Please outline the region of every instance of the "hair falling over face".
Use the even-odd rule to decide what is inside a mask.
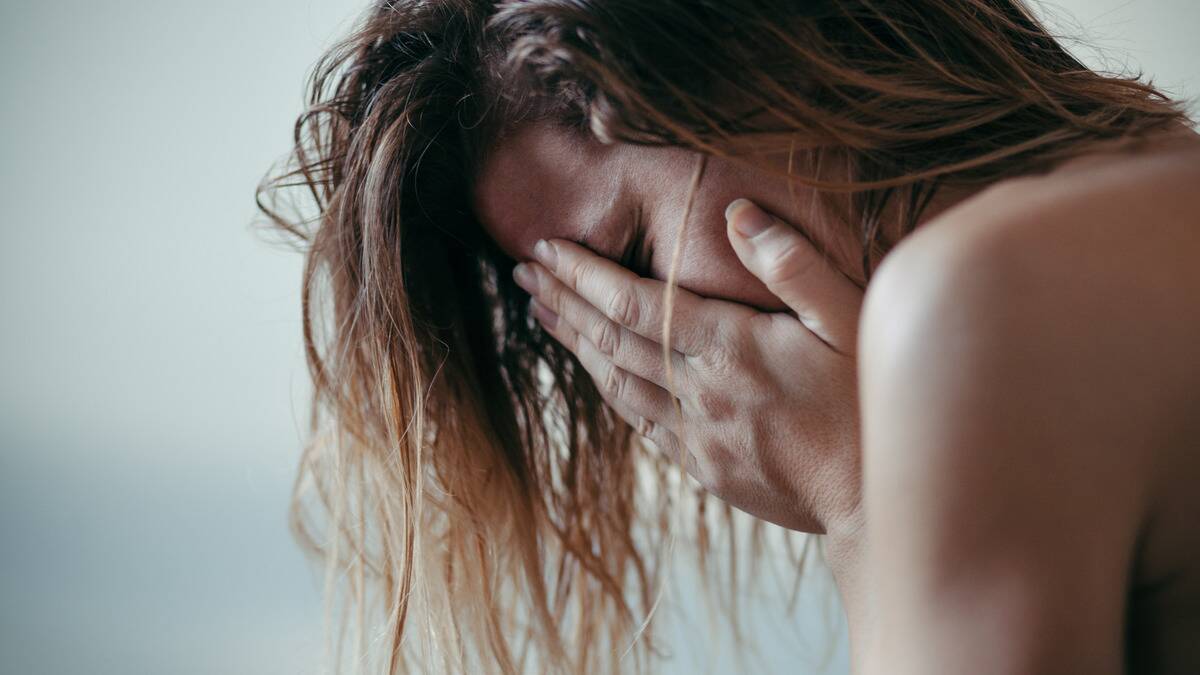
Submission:
[[[470,205],[475,176],[493,141],[523,121],[544,120],[603,142],[669,145],[750,162],[791,149],[787,180],[850,198],[868,272],[892,242],[883,238],[880,216],[892,203],[909,230],[940,185],[983,183],[1034,171],[1105,144],[1121,144],[1185,119],[1179,106],[1136,78],[1090,71],[1073,58],[1019,0],[722,0],[388,0],[375,3],[314,68],[287,165],[265,177],[257,204],[271,222],[299,242],[306,257],[302,295],[306,354],[313,383],[312,432],[296,486],[293,519],[298,538],[326,563],[333,663],[368,672],[586,673],[648,670],[658,651],[646,621],[663,586],[671,536],[685,543],[736,637],[738,600],[756,573],[737,559],[738,546],[721,541],[727,577],[719,577],[714,532],[734,538],[736,518],[688,485],[675,460],[648,449],[604,403],[582,366],[529,319],[525,294],[511,280],[512,262],[488,239]],[[750,528],[750,565],[760,564],[763,541],[776,538],[792,551],[797,579],[810,543],[754,521]],[[696,513],[672,526],[672,513]]]

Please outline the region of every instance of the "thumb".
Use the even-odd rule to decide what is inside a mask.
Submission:
[[[802,323],[822,340],[841,353],[850,354],[854,352],[862,290],[839,271],[792,225],[765,211],[747,199],[738,199],[729,204],[726,211],[728,237],[742,264],[775,295],[795,312]]]

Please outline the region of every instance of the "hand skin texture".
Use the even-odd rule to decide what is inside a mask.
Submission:
[[[741,263],[789,308],[790,312],[764,312],[735,302],[706,298],[677,287],[671,326],[673,388],[668,386],[662,342],[664,282],[639,276],[575,243],[563,240],[540,241],[533,251],[539,262],[522,263],[514,271],[514,279],[532,295],[531,311],[545,329],[580,359],[610,406],[643,435],[675,458],[683,446],[688,470],[707,491],[748,513],[791,529],[826,534],[826,557],[848,616],[855,617],[850,636],[865,629],[866,605],[861,577],[861,463],[855,350],[862,290],[833,267],[796,228],[745,199],[737,199],[726,208],[727,235]]]
[[[702,297],[677,288],[671,328],[673,387],[668,387],[662,342],[664,282],[639,276],[571,241],[541,241],[534,249],[538,262],[521,264],[514,272],[515,280],[533,296],[532,312],[545,329],[577,356],[599,386],[608,403],[636,429],[674,457],[683,446],[690,473],[712,494],[751,514],[791,529],[849,537],[857,528],[860,474],[856,379],[854,353],[862,291],[824,259],[797,229],[741,198],[726,209],[727,235],[742,264],[792,311],[767,314],[740,304]],[[674,399],[678,398],[683,419],[677,415]]]

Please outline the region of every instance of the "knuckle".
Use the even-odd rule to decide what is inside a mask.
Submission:
[[[560,262],[560,266],[564,266],[562,276],[569,287],[578,293],[587,286],[592,270],[590,266],[584,262],[572,259],[568,263]],[[564,260],[560,255],[560,261]]]
[[[658,425],[652,421],[644,417],[639,416],[636,421],[635,430],[638,434],[655,442],[658,434]]]
[[[563,286],[559,283],[555,283],[556,280],[551,276],[548,280],[544,276],[540,281],[540,296],[539,300],[549,308],[557,312],[561,310],[563,293]]]
[[[642,437],[653,443],[661,453],[663,453],[666,457],[675,458],[681,446],[678,443],[674,436],[669,433],[662,425],[651,422],[647,424],[647,432],[640,432]]]
[[[767,264],[764,270],[765,281],[769,283],[781,284],[797,280],[808,275],[819,261],[819,258],[813,255],[811,250],[798,242],[793,241],[786,244]]]
[[[579,335],[566,321],[559,321],[556,327],[556,332],[563,343],[568,349],[574,353],[578,353],[579,347]]]
[[[617,351],[620,339],[618,327],[609,321],[597,321],[592,330],[592,341],[598,351],[602,354],[610,358],[614,357]]]
[[[621,400],[628,386],[628,380],[627,376],[614,366],[609,364],[606,369],[603,380],[602,387],[606,395],[615,400]]]
[[[637,325],[640,309],[637,292],[629,286],[617,290],[611,297],[605,309],[605,314],[621,325],[630,326]]]

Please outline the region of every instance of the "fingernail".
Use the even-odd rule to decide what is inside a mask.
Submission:
[[[536,258],[552,272],[556,272],[557,256],[556,248],[545,240],[538,240],[534,248],[534,254]]]
[[[523,263],[517,265],[513,271],[513,277],[517,284],[530,293],[536,293],[538,289],[538,282],[537,275],[530,265]]]
[[[743,237],[749,239],[761,233],[770,227],[772,223],[771,217],[752,202],[743,198],[739,198],[730,203],[727,208],[725,214],[728,223]]]
[[[532,315],[549,330],[554,330],[558,321],[558,315],[538,301],[536,298],[531,298],[530,307]]]

